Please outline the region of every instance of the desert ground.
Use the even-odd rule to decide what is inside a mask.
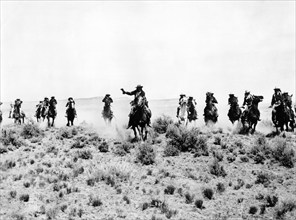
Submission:
[[[177,125],[175,119],[177,100],[157,100],[149,102],[153,117],[148,140],[134,142],[131,130],[126,130],[127,118],[129,111],[129,99],[116,100],[113,105],[115,118],[110,126],[106,125],[101,117],[102,104],[99,98],[76,100],[78,116],[74,127],[66,127],[65,110],[65,101],[58,101],[58,116],[55,128],[47,128],[46,122],[36,123],[34,117],[34,106],[37,102],[24,102],[23,109],[27,116],[25,125],[14,125],[8,117],[9,103],[3,103],[2,108],[4,120],[1,127],[0,148],[0,220],[17,219],[110,219],[147,220],[174,219],[178,220],[209,219],[296,219],[296,180],[295,157],[296,137],[295,132],[283,132],[273,136],[274,129],[270,121],[270,111],[267,104],[258,105],[262,115],[256,131],[252,136],[239,134],[240,124],[231,125],[227,117],[228,106],[218,106],[219,120],[215,126],[205,127],[202,116],[202,105],[196,106],[200,119],[186,127]]]

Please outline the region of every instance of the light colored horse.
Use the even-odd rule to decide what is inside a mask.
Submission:
[[[180,101],[180,109],[178,117],[178,123],[183,125],[187,126],[188,122],[188,108],[187,103],[188,101],[186,97],[183,97]]]

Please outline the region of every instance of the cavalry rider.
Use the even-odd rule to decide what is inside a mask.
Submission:
[[[272,108],[272,120],[275,125],[276,122],[276,107],[278,107],[282,102],[283,101],[282,96],[281,89],[279,88],[274,88],[274,93],[272,97],[271,104],[270,108]]]
[[[176,117],[178,118],[179,117],[179,113],[181,108],[181,104],[182,104],[184,98],[186,98],[186,95],[184,94],[180,94],[179,102],[179,106],[177,108],[177,113]]]
[[[75,102],[73,98],[71,96],[70,98],[69,96],[68,101],[66,105],[66,109],[67,107],[66,112],[66,116],[67,118],[68,111],[70,107],[71,104],[74,112],[75,119],[77,116],[77,114],[75,106]]]
[[[22,112],[21,107],[22,102],[19,98],[15,100],[15,103],[13,107],[15,108],[13,109],[18,108],[19,108],[19,114],[23,113]]]
[[[238,103],[238,99],[235,95],[234,97],[234,94],[229,94],[228,103],[230,105],[233,103]]]
[[[45,97],[43,102],[43,106],[46,107],[50,106],[49,105],[49,99],[46,97]]]
[[[57,105],[57,101],[53,95],[49,101],[49,105],[52,106],[56,106]],[[55,107],[54,109],[55,113],[55,115],[57,115],[57,111]]]
[[[36,118],[39,110],[40,112],[43,106],[43,101],[39,101],[39,102],[36,106],[35,116]]]
[[[135,90],[131,92],[126,92],[122,87],[121,90],[122,91],[124,95],[125,94],[132,96],[133,95],[135,96],[133,101],[130,102],[131,106],[132,106],[131,111],[129,115],[130,116],[134,115],[135,111],[137,106],[136,106],[140,97],[142,97],[144,101],[145,105],[145,110],[148,114],[148,126],[150,126],[150,124],[151,112],[149,108],[147,99],[146,98],[145,93],[142,88],[144,87],[140,85],[137,85],[136,90]],[[130,120],[129,119],[128,129],[131,125],[131,120]],[[130,118],[131,119],[131,116]]]
[[[106,94],[102,101],[103,102],[106,104],[107,102],[109,105],[114,102],[113,101],[113,100],[110,95],[111,94]]]
[[[241,108],[245,108],[245,110],[243,112],[242,117],[245,117],[249,111],[252,105],[252,102],[254,98],[254,96],[250,94],[250,91],[246,90],[245,92],[243,105],[242,106]]]
[[[194,100],[192,96],[189,96],[187,104],[188,110],[188,115],[192,117],[191,120],[193,120],[197,119],[197,113],[195,108],[196,104],[197,104],[195,98]]]

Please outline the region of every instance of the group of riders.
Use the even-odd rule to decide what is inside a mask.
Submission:
[[[151,126],[151,113],[145,93],[142,86],[138,85],[135,90],[129,92],[121,89],[122,93],[130,96],[134,96],[134,99],[130,102],[131,106],[131,110],[129,116],[128,128],[136,129],[139,125],[142,129],[147,126]],[[253,115],[255,122],[260,121],[260,112],[257,104],[263,100],[263,96],[252,95],[249,91],[245,91],[243,105],[239,108],[238,99],[234,94],[229,94],[228,103],[230,107],[228,114],[229,118],[232,123],[237,120],[241,119],[241,122],[252,123],[251,119],[248,122],[248,117],[251,118],[250,113]],[[286,113],[286,121],[294,123],[294,112],[292,108],[292,96],[287,93],[282,93],[279,88],[275,88],[273,94],[270,108],[273,108],[272,113],[272,121],[276,127],[282,127],[285,123],[281,121],[281,113]],[[36,111],[35,116],[38,122],[41,118],[50,117],[55,117],[57,113],[56,107],[57,101],[53,95],[50,100],[46,97],[36,105]],[[189,122],[197,119],[196,101],[191,95],[187,98],[185,94],[181,94],[179,100],[179,104],[176,117],[182,120],[180,113],[186,106],[187,118]],[[205,121],[210,120],[215,123],[218,117],[217,109],[215,106],[216,100],[213,93],[209,92],[206,95],[206,102],[207,104],[204,110]],[[106,94],[102,101],[105,103],[102,113],[104,119],[110,122],[114,116],[111,108],[111,104],[113,101],[110,94]],[[11,104],[11,109],[9,114],[9,118],[24,118],[25,115],[21,109],[22,102],[20,99],[16,99],[14,104]],[[74,99],[70,96],[66,105],[66,118],[71,113],[73,120],[77,116]],[[245,110],[242,112],[241,107]]]

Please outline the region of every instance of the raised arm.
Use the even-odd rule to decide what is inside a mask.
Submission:
[[[131,95],[129,96],[134,95],[135,95],[136,91],[137,90],[130,92],[125,91],[122,87],[121,90],[123,93],[124,94]]]

